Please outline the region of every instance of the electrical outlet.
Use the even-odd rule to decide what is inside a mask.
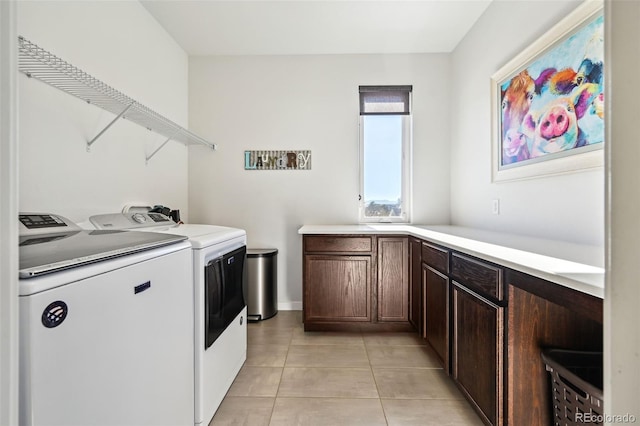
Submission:
[[[493,199],[492,202],[492,213],[495,215],[499,215],[500,213],[500,200],[498,199]]]

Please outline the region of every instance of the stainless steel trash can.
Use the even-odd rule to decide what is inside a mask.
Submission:
[[[270,318],[277,314],[277,249],[247,249],[247,319],[251,321],[258,321]]]

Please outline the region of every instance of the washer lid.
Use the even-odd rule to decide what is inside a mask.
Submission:
[[[188,237],[191,244],[194,249],[200,249],[224,242],[239,237],[246,237],[246,232],[242,229],[213,225],[191,224],[182,224],[163,228],[160,227],[151,229],[155,232],[168,233]]]
[[[242,229],[214,225],[200,224],[177,224],[165,216],[158,213],[154,214],[158,217],[153,217],[154,213],[130,213],[122,214],[111,214],[95,215],[90,217],[90,222],[98,229],[134,230],[181,235],[187,237],[194,249],[200,249],[224,242],[239,237],[246,238],[246,232]]]
[[[29,278],[78,266],[101,261],[174,243],[185,240],[186,236],[133,231],[79,231],[19,237],[19,278]]]

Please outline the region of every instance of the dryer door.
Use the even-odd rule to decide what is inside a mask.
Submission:
[[[244,267],[246,256],[246,245],[209,262],[205,268],[205,350],[209,348],[246,305],[243,292],[245,277]]]

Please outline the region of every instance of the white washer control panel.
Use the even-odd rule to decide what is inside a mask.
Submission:
[[[77,225],[68,219],[62,216],[46,213],[19,213],[19,236],[26,236],[57,233],[66,232],[81,230]]]
[[[150,212],[146,213],[138,212],[133,213],[119,213],[95,215],[89,218],[90,222],[99,230],[111,229],[115,230],[132,229],[138,229],[157,226],[172,226],[177,224],[171,218],[160,213]]]

